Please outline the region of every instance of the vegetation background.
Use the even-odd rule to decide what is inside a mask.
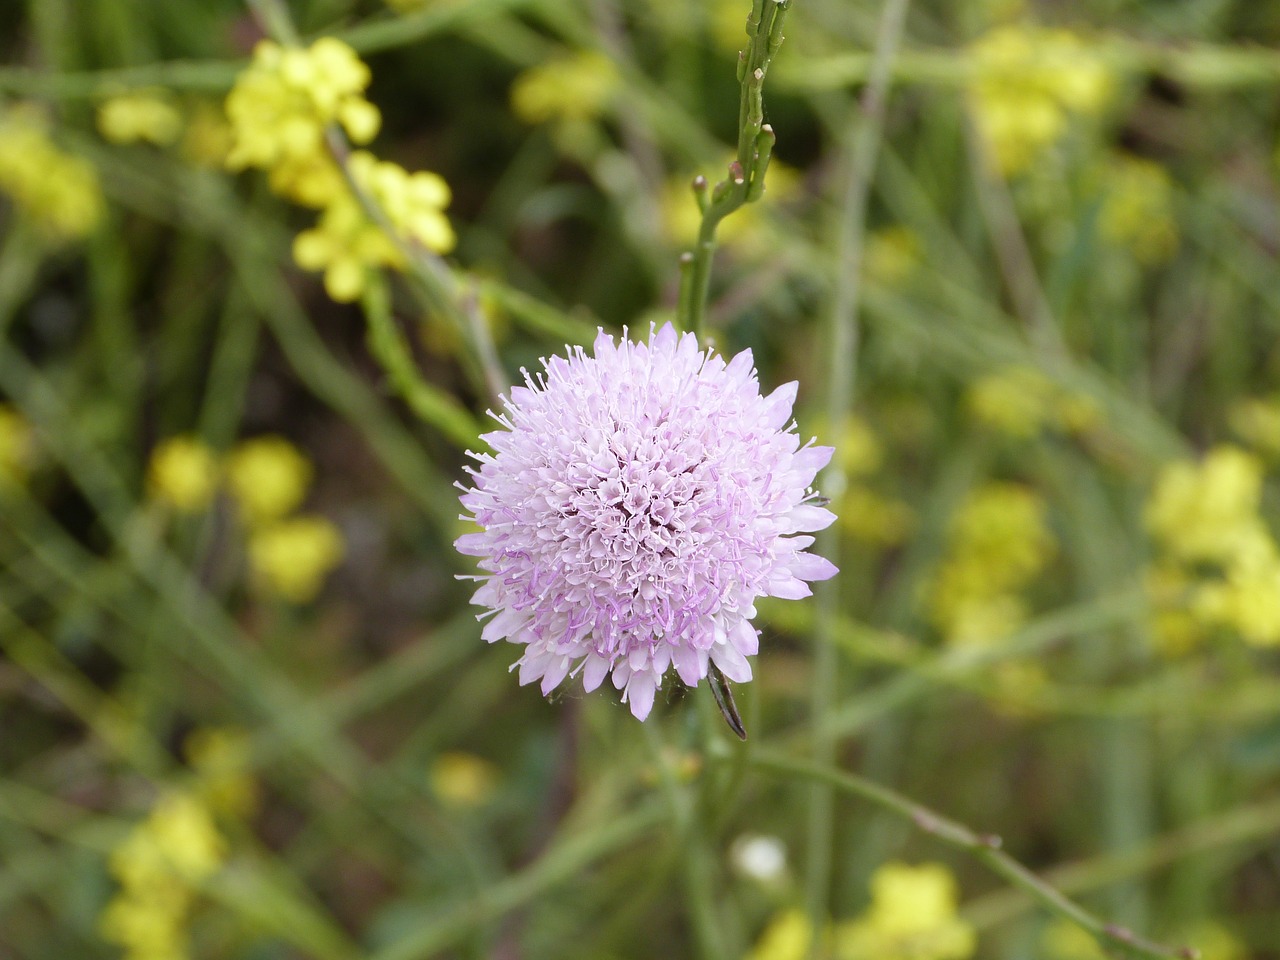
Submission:
[[[33,0],[0,6],[0,954],[0,958],[565,958],[718,957],[940,960],[1179,955],[1126,941],[1122,928],[1220,960],[1280,958],[1280,548],[1280,350],[1280,4],[1271,0],[915,1],[795,0],[764,97],[778,141],[765,198],[724,221],[707,328],[724,353],[752,347],[764,386],[799,379],[799,428],[837,446],[837,465],[821,482],[842,520],[826,545],[843,572],[817,600],[762,605],[756,681],[736,691],[752,738],[740,746],[700,698],[671,687],[643,726],[607,691],[542,698],[507,672],[513,651],[482,644],[459,554],[456,481],[491,403],[489,384],[596,332],[665,322],[677,301],[678,261],[699,226],[690,178],[722,179],[738,130],[737,59],[751,0],[292,0],[288,3]],[[417,181],[413,224],[387,216],[423,259],[403,258],[358,211],[344,227],[266,164],[238,160],[224,105],[266,31],[284,40],[348,42],[371,72],[337,57],[307,82],[343,88],[345,133],[384,160],[444,178]],[[1089,912],[1054,901],[991,847],[867,783],[883,784],[987,835]]]

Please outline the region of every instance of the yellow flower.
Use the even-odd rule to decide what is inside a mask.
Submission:
[[[554,121],[584,122],[598,118],[609,108],[620,86],[620,77],[612,61],[604,54],[594,51],[576,51],[523,71],[515,80],[511,89],[511,107],[516,116],[528,124],[537,125]]]
[[[451,201],[451,192],[446,182],[436,174],[425,171],[410,173],[394,163],[376,160],[370,153],[359,151],[352,155],[349,165],[353,179],[368,194],[402,239],[412,244],[418,244],[435,253],[447,253],[455,246],[456,238],[451,226],[443,211]]]
[[[749,954],[746,960],[804,960],[809,954],[809,948],[813,938],[812,929],[807,914],[799,908],[789,908],[777,914],[770,922]]]
[[[836,925],[834,936],[836,956],[841,960],[967,960],[976,950],[976,934],[973,928],[958,917],[956,883],[950,872],[942,864],[924,864],[917,867],[891,861],[879,868],[871,879],[872,902],[865,914],[856,920]]]
[[[252,526],[271,522],[283,517],[302,503],[312,482],[313,470],[311,463],[292,443],[277,435],[265,435],[240,442],[227,457],[226,472],[228,486],[246,522]]]
[[[294,260],[305,269],[323,271],[326,290],[335,301],[351,302],[359,298],[365,288],[367,271],[385,266],[402,270],[406,256],[381,226],[369,219],[355,197],[345,191],[330,202],[317,226],[298,235],[293,246]],[[394,163],[379,161],[362,150],[352,155],[349,169],[356,183],[366,192],[403,242],[446,254],[455,244],[455,235],[443,210],[450,200],[450,191],[445,181],[436,174],[422,171],[411,174]]]
[[[1102,236],[1114,243],[1130,247],[1138,261],[1151,265],[1167,259],[1177,250],[1178,234],[1173,212],[1173,184],[1166,170],[1160,164],[1141,158],[1121,155],[1114,158],[1104,174],[1103,201],[1098,216],[1099,229]]]
[[[470,753],[453,751],[440,754],[431,765],[430,780],[433,791],[444,803],[461,808],[482,806],[491,797],[498,780],[498,769],[487,761]]]
[[[316,516],[303,516],[279,522],[252,532],[248,545],[249,563],[255,579],[266,589],[291,602],[304,603],[314,599],[319,592],[327,575],[341,560],[344,550],[344,542],[338,529],[327,519]]]
[[[1202,621],[1222,623],[1234,629],[1246,643],[1256,646],[1272,647],[1280,645],[1280,558],[1273,549],[1268,556],[1247,558],[1231,564],[1224,580],[1203,583],[1194,595],[1192,610]]]
[[[51,240],[58,241],[82,238],[91,232],[104,215],[104,202],[95,168],[85,160],[62,151],[50,140],[47,120],[37,110],[27,107],[18,107],[0,113],[0,190],[10,196],[18,208],[34,222]]]
[[[0,403],[0,492],[8,484],[19,484],[25,481],[34,462],[36,450],[33,431],[25,419],[10,405]]]
[[[147,818],[135,827],[111,853],[109,867],[121,888],[99,917],[99,927],[104,938],[123,947],[129,960],[180,960],[188,955],[186,927],[194,886],[217,871],[226,859],[225,843],[206,808],[193,796],[182,792],[162,795]]]
[[[98,129],[107,140],[120,144],[146,142],[165,147],[175,142],[181,133],[183,124],[182,115],[165,93],[157,91],[139,91],[112,97],[98,106],[97,121]]]
[[[1067,30],[1038,28],[1011,24],[996,27],[977,39],[969,49],[972,68],[969,97],[974,119],[991,150],[996,169],[1007,175],[1023,172],[1045,150],[1064,136],[1072,113],[1097,114],[1109,99],[1112,81],[1108,68],[1089,43]]]
[[[176,873],[186,881],[197,882],[215,873],[226,858],[225,843],[206,807],[191,795],[176,793],[161,798],[148,819],[145,827],[153,837],[157,847]]]
[[[1173,556],[1183,561],[1226,563],[1244,555],[1256,556],[1270,549],[1268,535],[1258,514],[1263,468],[1256,457],[1236,447],[1224,445],[1212,449],[1200,463],[1178,462],[1170,464],[1161,471],[1146,510],[1147,526],[1157,541]]]
[[[197,438],[186,436],[169,438],[159,444],[152,453],[148,469],[148,486],[150,495],[156,500],[166,503],[180,511],[194,513],[206,509],[216,495],[219,469],[216,457],[210,448]]]
[[[225,109],[232,128],[233,146],[226,162],[233,171],[250,167],[271,169],[283,162],[314,158],[325,153],[324,130],[329,123],[339,124],[354,143],[367,144],[377,133],[381,120],[378,110],[363,96],[371,74],[350,46],[335,38],[323,37],[307,48],[285,48],[271,41],[261,41],[255,49],[252,63],[239,77],[226,99]]]

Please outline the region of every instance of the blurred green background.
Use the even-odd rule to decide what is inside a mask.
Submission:
[[[737,137],[736,61],[751,0],[291,0],[287,3],[30,0],[0,11],[0,958],[723,958],[881,960],[1084,960],[1106,956],[1090,936],[904,818],[771,767],[760,758],[817,754],[986,833],[1097,916],[1219,960],[1280,958],[1280,515],[1280,4],[1271,0],[916,0],[895,58],[863,229],[848,236],[854,142],[876,115],[860,109],[882,6],[861,0],[796,0],[764,97],[778,143],[765,197],[723,224],[708,325],[724,353],[752,347],[764,386],[800,379],[799,430],[838,447],[830,475],[840,573],[828,603],[762,603],[756,681],[736,691],[752,738],[744,747],[673,681],[644,726],[606,691],[541,698],[507,672],[515,652],[482,644],[454,539],[464,532],[453,484],[487,417],[489,382],[607,330],[665,322],[676,300],[677,260],[698,229],[691,177],[721,178]],[[253,69],[255,43],[288,20],[304,38],[339,37],[368,65],[367,87],[350,63],[345,133],[383,160],[443,177],[415,224],[452,299],[439,302],[372,223],[344,233],[331,206],[301,199],[313,173],[235,159],[246,138],[225,98]],[[832,358],[833,313],[859,292],[857,349]],[[854,377],[854,409],[837,423],[822,412],[833,369]],[[825,645],[836,670],[829,693],[815,694],[814,651]]]

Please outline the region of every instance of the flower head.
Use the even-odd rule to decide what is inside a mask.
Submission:
[[[826,559],[804,552],[814,539],[804,534],[828,526],[835,516],[815,503],[810,484],[832,455],[832,448],[803,445],[790,423],[795,382],[762,397],[748,350],[727,361],[666,325],[645,344],[599,334],[591,357],[580,348],[543,362],[546,370],[513,389],[498,420],[506,428],[484,436],[494,453],[472,454],[479,462],[461,499],[483,531],[462,536],[455,544],[462,553],[480,558],[481,584],[471,601],[496,613],[482,631],[485,641],[504,639],[526,647],[518,663],[522,685],[539,679],[544,695],[580,671],[586,691],[594,690],[608,674],[637,718],[646,718],[669,666],[691,687],[707,676],[711,663],[733,682],[749,681],[759,638],[751,622],[758,597],[800,598],[811,594],[805,581],[827,579],[837,571]]]

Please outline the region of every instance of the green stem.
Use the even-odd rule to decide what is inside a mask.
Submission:
[[[739,56],[738,78],[741,85],[737,158],[730,164],[727,178],[716,185],[708,202],[705,197],[706,181],[695,180],[693,187],[703,214],[696,245],[686,261],[682,259],[682,283],[677,318],[679,326],[703,339],[717,229],[721,220],[745,204],[757,200],[764,193],[764,180],[776,137],[771,127],[763,122],[763,85],[770,65],[783,40],[782,27],[792,0],[753,0],[753,8],[747,22],[748,46]]]
[[[762,770],[782,775],[803,777],[864,800],[909,822],[947,845],[969,854],[1053,913],[1082,927],[1109,947],[1129,956],[1157,960],[1194,960],[1200,955],[1194,949],[1165,946],[1143,938],[1124,928],[1105,922],[1080,906],[1001,850],[1001,837],[979,833],[891,790],[854,774],[765,750],[757,750],[747,761]]]
[[[854,115],[839,125],[850,132],[845,151],[846,177],[836,234],[831,315],[831,362],[827,395],[827,429],[839,431],[852,402],[859,341],[857,324],[866,208],[883,126],[885,101],[891,78],[891,68],[899,46],[909,0],[888,0],[882,10],[875,47],[873,71],[860,103],[854,104]],[[827,719],[838,692],[838,661],[833,633],[841,594],[834,581],[827,581],[817,590],[819,608],[810,709],[813,726],[812,757],[817,766],[835,766],[836,738]],[[819,781],[811,792],[808,815],[807,860],[807,908],[815,931],[827,920],[834,834],[834,792]],[[825,471],[820,486],[832,499],[843,495],[847,479],[838,463]],[[835,528],[829,528],[819,536],[818,553],[838,564],[840,540]],[[812,949],[819,949],[816,937]]]

